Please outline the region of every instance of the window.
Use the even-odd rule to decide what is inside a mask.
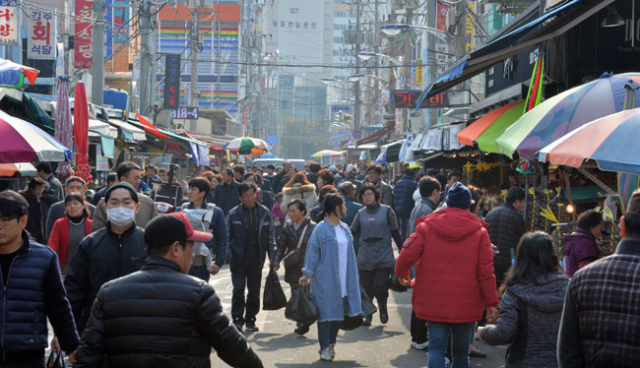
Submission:
[[[300,22],[296,22],[296,28],[300,28],[300,24],[301,26]]]
[[[303,24],[303,28],[306,29],[308,29],[309,24],[308,22],[304,22]]]
[[[284,21],[280,21],[280,27],[285,27],[286,26],[286,22]]]
[[[313,22],[312,21],[311,26],[312,29],[316,29],[317,24],[315,23],[317,22]]]
[[[291,28],[293,28],[293,24],[295,24],[291,21],[288,22],[288,27]]]
[[[273,27],[277,27],[278,25],[278,21],[275,21],[274,19],[273,23]]]
[[[344,24],[334,24],[334,30],[344,30],[348,27]]]

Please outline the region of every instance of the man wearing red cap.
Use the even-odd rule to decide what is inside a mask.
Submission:
[[[185,214],[179,212],[155,218],[146,226],[144,238],[149,259],[140,271],[105,284],[98,294],[76,358],[75,367],[102,367],[105,357],[111,367],[161,367],[165,366],[186,367],[210,367],[211,348],[215,349],[219,357],[232,367],[263,367],[262,363],[243,337],[223,312],[221,304],[212,286],[200,279],[187,275],[192,263],[194,242],[206,242],[211,240],[212,234],[194,230]]]

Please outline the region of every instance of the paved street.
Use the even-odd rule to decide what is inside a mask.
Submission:
[[[288,368],[309,366],[358,367],[426,367],[426,353],[411,349],[409,329],[410,321],[410,301],[411,291],[402,293],[392,292],[389,303],[390,322],[384,326],[379,323],[378,314],[374,315],[374,322],[370,328],[361,327],[353,331],[343,331],[339,333],[336,349],[336,359],[331,363],[319,361],[318,356],[317,329],[315,324],[305,336],[294,335],[295,323],[284,318],[284,310],[274,311],[261,311],[258,316],[257,325],[261,331],[248,334],[248,339],[266,367]],[[490,355],[486,358],[473,358],[471,367],[486,367],[497,368],[504,364],[506,347],[492,347],[476,340],[476,346]],[[225,312],[230,313],[232,288],[228,265],[210,280],[222,302]],[[212,366],[217,367],[225,366],[223,362],[212,353]],[[285,293],[289,296],[289,286],[282,280],[283,270],[280,274]],[[263,284],[267,274],[266,266],[263,273]]]

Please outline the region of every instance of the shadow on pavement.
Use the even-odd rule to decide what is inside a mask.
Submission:
[[[351,360],[347,360],[343,361],[337,359],[331,362],[326,362],[318,360],[313,363],[303,365],[306,367],[340,367],[350,368],[357,367],[367,367],[355,361]],[[298,368],[301,366],[300,363],[276,363],[274,366],[278,368]]]
[[[385,330],[384,326],[380,325],[373,327],[360,327],[353,331],[360,331],[369,330],[364,334],[355,334],[350,331],[341,331],[338,336],[338,342],[346,343],[361,342],[372,341],[376,341],[384,339],[391,338],[395,336],[405,334],[404,332],[396,331],[391,331]]]
[[[284,335],[275,333],[261,333],[259,332],[248,336],[248,341],[252,346],[256,347],[256,351],[272,351],[280,349],[294,349],[303,348],[317,343],[317,339],[312,339],[292,333]]]

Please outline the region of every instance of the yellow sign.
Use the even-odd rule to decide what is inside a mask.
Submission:
[[[465,25],[465,52],[468,54],[473,51],[474,41],[474,34],[475,32],[473,20],[469,14],[467,14]],[[474,13],[475,8],[475,4],[469,2],[468,7],[471,13]]]
[[[422,66],[422,59],[417,59],[416,62],[416,79],[415,79],[417,88],[422,86],[422,73],[423,75]]]

